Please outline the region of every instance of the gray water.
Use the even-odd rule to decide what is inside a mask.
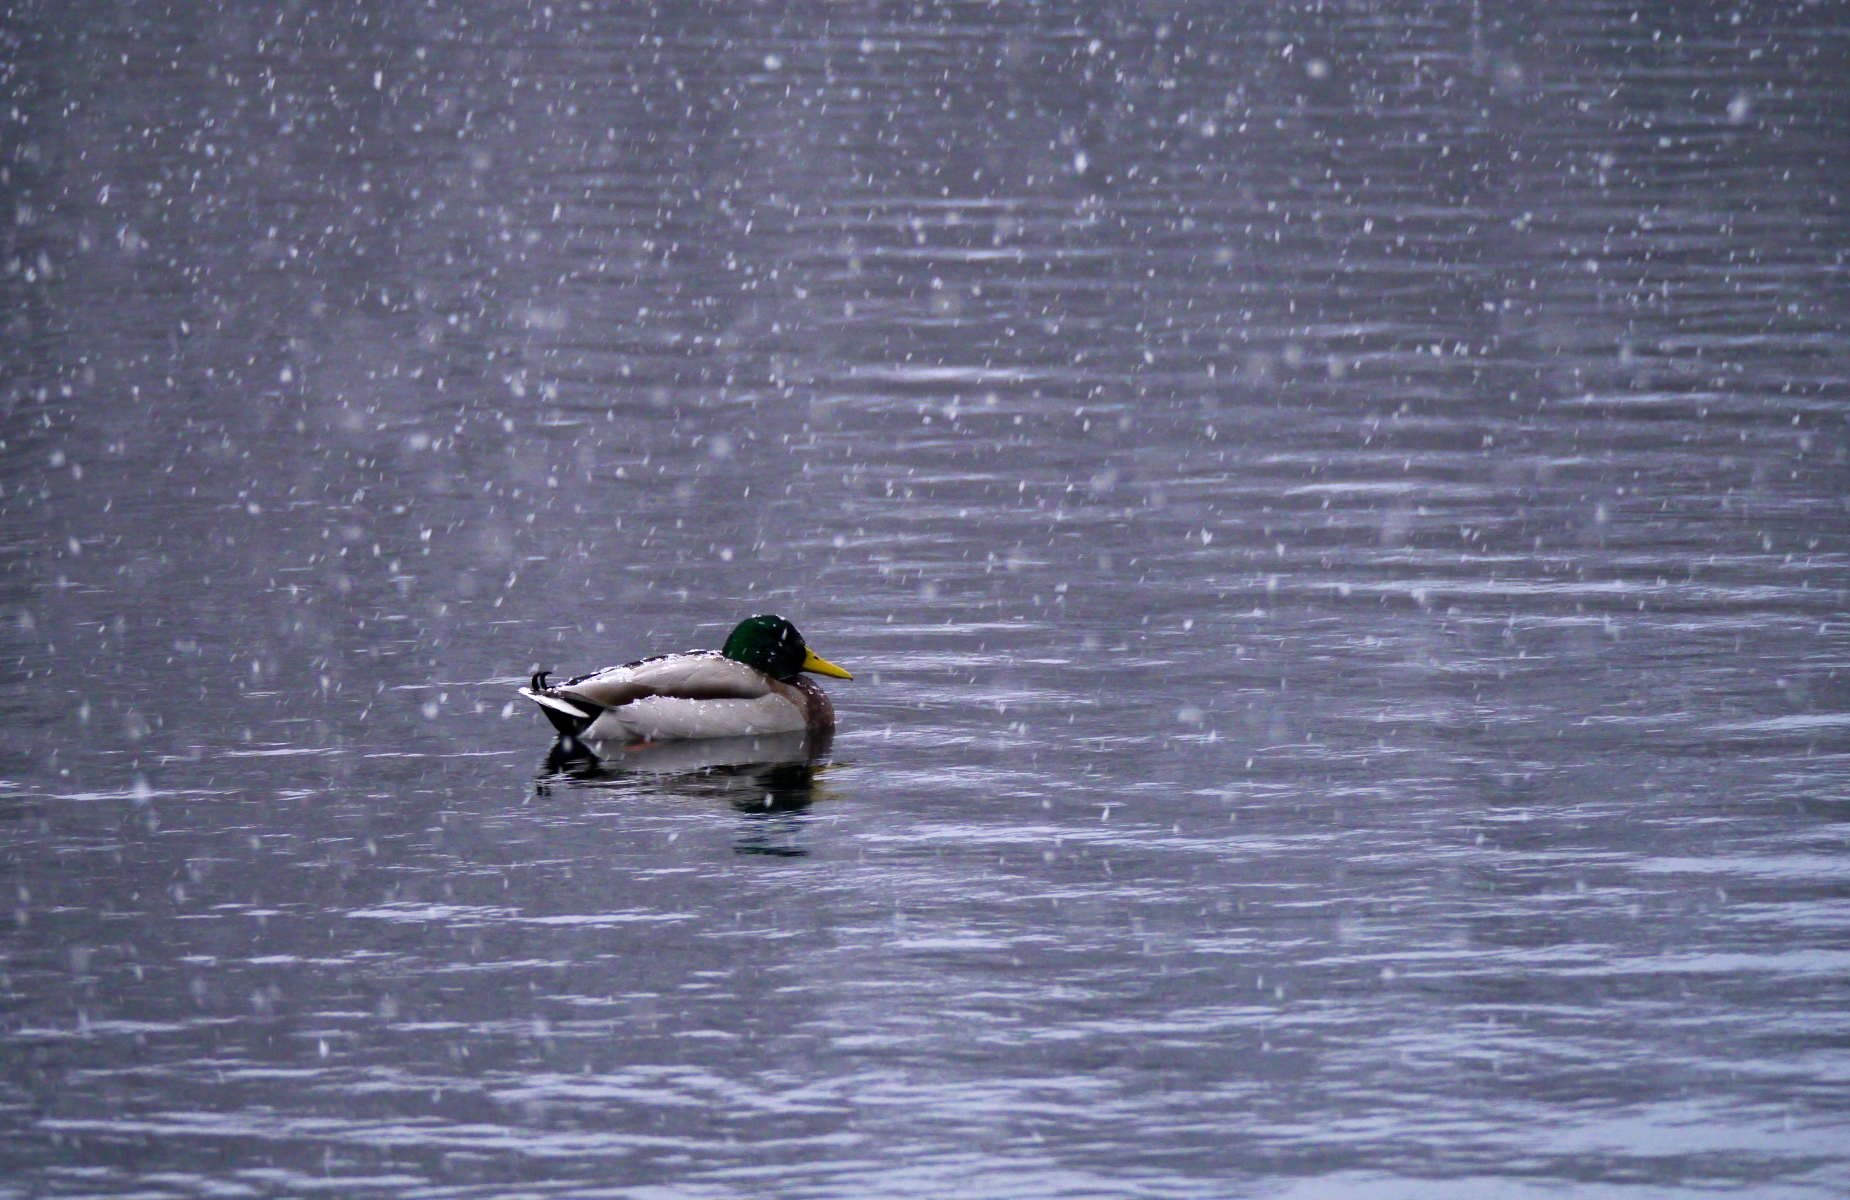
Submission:
[[[1850,1189],[1850,709],[1845,249],[1850,246],[1850,32],[1835,5],[1546,4],[1152,5],[208,5],[12,3],[0,19],[0,461],[0,1190],[0,1196],[1486,1196],[1841,1195]],[[828,681],[842,729],[817,763],[558,765],[519,681],[705,644],[751,611],[783,612],[856,681]]]

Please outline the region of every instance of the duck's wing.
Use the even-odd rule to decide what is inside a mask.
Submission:
[[[546,685],[544,674],[536,674],[529,687],[519,689],[520,694],[538,705],[560,735],[576,738],[592,726],[605,711],[651,697],[685,700],[757,700],[773,693],[776,685],[760,671],[709,650],[651,658],[586,674],[557,685]]]
[[[703,651],[660,656],[595,672],[568,681],[551,689],[568,697],[580,697],[602,708],[616,707],[644,697],[657,696],[695,700],[730,699],[757,699],[773,691],[772,680],[756,669],[713,652]]]

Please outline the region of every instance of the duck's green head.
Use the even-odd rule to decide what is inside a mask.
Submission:
[[[721,650],[722,655],[755,668],[778,680],[787,681],[804,671],[844,679],[853,679],[849,672],[823,659],[808,648],[800,632],[787,619],[771,614],[759,614],[741,621],[732,631]]]

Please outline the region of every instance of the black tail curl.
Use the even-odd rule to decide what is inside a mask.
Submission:
[[[571,693],[561,693],[550,688],[548,682],[550,671],[538,670],[530,678],[530,691],[537,695],[551,698],[579,710],[588,715],[580,716],[560,710],[545,702],[539,704],[541,711],[563,740],[570,741],[582,735],[602,714],[606,707]]]

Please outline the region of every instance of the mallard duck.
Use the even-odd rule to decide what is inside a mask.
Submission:
[[[636,741],[804,733],[814,740],[828,737],[834,730],[834,710],[825,692],[802,672],[852,680],[852,674],[814,654],[792,623],[773,614],[759,614],[738,623],[718,652],[706,650],[658,656],[576,677],[561,684],[548,685],[548,672],[537,672],[519,694],[536,703],[562,737],[594,741]]]

